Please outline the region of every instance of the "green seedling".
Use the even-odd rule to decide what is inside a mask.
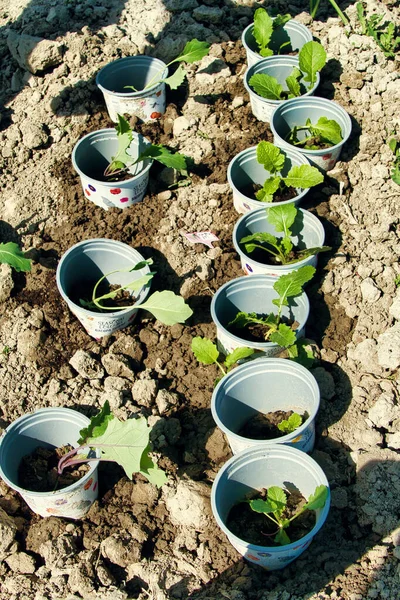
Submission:
[[[316,124],[312,124],[311,120],[307,119],[306,124],[292,128],[288,135],[285,138],[287,142],[297,147],[304,148],[310,150],[317,150],[323,148],[330,147],[340,143],[343,139],[340,125],[335,120],[324,117],[325,116],[319,118]],[[298,133],[301,131],[307,131],[306,136],[299,140]]]
[[[315,268],[309,265],[306,265],[297,270],[280,276],[274,284],[273,288],[277,293],[280,298],[272,300],[273,304],[278,307],[277,313],[271,313],[264,316],[260,316],[255,313],[248,313],[240,311],[228,325],[240,329],[251,325],[258,324],[264,326],[264,339],[283,347],[287,348],[295,344],[296,340],[296,334],[290,326],[281,322],[281,315],[283,307],[289,305],[288,299],[298,296],[303,292],[303,287],[307,282],[311,280],[315,272]]]
[[[246,347],[237,348],[231,353],[225,356],[223,362],[219,362],[220,353],[215,344],[208,338],[195,337],[192,340],[191,348],[193,353],[198,361],[205,365],[216,364],[222,372],[222,376],[224,376],[241,360],[249,357],[254,354],[254,350]]]
[[[258,52],[263,57],[273,56],[274,52],[270,47],[271,40],[274,31],[285,25],[292,17],[288,14],[282,15],[278,14],[275,18],[271,17],[266,10],[262,8],[258,8],[255,12],[254,17],[254,22],[253,35],[259,48]],[[281,45],[277,53],[280,54],[283,48],[290,44],[290,40]]]
[[[194,39],[190,40],[192,41],[187,42],[181,54],[176,58],[167,64],[166,68],[177,62],[185,62],[189,64],[199,61],[208,54],[210,44]],[[178,88],[183,82],[187,73],[181,64],[178,68],[170,77],[157,79],[157,75],[145,86],[145,90],[153,86],[163,83],[167,84],[173,90]],[[134,92],[139,91],[133,86],[125,86],[125,87],[133,90]]]
[[[160,488],[167,480],[164,471],[158,467],[155,461],[150,457],[149,452],[151,448],[149,439],[151,430],[145,417],[136,418],[121,421],[112,414],[107,400],[100,413],[91,419],[90,424],[80,432],[79,446],[61,457],[58,464],[58,472],[60,476],[65,468],[79,464],[97,461],[113,461],[122,466],[128,478],[132,479],[133,473],[141,473],[153,484]],[[101,450],[100,458],[89,456],[95,448]]]
[[[130,153],[130,148],[133,138],[133,132],[127,120],[122,116],[118,114],[118,122],[115,127],[117,132],[118,146],[116,155],[112,157],[112,160],[105,170],[104,177],[114,177],[133,167],[134,165],[147,159],[155,160],[167,167],[173,168],[185,174],[187,167],[186,157],[178,153],[172,153],[164,146],[160,144],[156,145],[152,144],[148,145],[143,152],[142,151],[136,159]]]
[[[349,21],[345,15],[341,10],[335,0],[329,0],[330,3],[342,21],[344,25],[348,25]],[[313,19],[314,19],[318,10],[320,4],[320,0],[310,0],[310,14]]]
[[[285,419],[280,422],[277,426],[279,430],[286,434],[289,434],[295,431],[301,425],[303,420],[301,416],[296,413],[292,413],[287,420]]]
[[[241,238],[240,242],[244,247],[246,252],[250,254],[256,250],[260,250],[272,256],[276,262],[281,265],[288,265],[303,260],[320,252],[325,252],[332,249],[328,246],[316,247],[294,250],[294,246],[291,240],[292,232],[291,228],[295,222],[299,212],[293,204],[283,204],[266,210],[268,222],[275,227],[275,231],[284,235],[279,238],[268,232],[258,232]]]
[[[13,242],[6,243],[0,243],[0,263],[5,263],[10,265],[17,272],[27,272],[31,271],[31,259],[26,258],[25,255],[17,244]]]
[[[130,306],[108,306],[104,305],[104,301],[109,300],[113,300],[125,290],[132,292],[139,290],[149,283],[156,272],[151,272],[130,282],[104,294],[97,296],[97,291],[101,283],[111,275],[117,273],[122,273],[133,272],[142,269],[144,266],[153,264],[151,259],[146,261],[142,261],[134,266],[126,269],[118,269],[102,276],[96,283],[93,289],[91,301],[80,299],[80,303],[84,308],[101,312],[106,311],[112,311],[125,310],[134,306],[139,309],[143,309],[149,312],[157,319],[166,325],[172,325],[185,322],[193,313],[189,306],[185,303],[182,297],[176,295],[171,291],[154,292],[145,302],[139,305],[133,304]]]
[[[267,489],[267,500],[257,499],[249,500],[250,507],[254,512],[262,513],[277,526],[277,530],[274,536],[274,542],[280,545],[286,545],[292,543],[286,531],[292,522],[307,510],[317,510],[323,508],[328,498],[328,490],[327,486],[321,485],[316,487],[314,493],[310,495],[308,500],[292,517],[288,518],[285,516],[287,504],[287,494],[283,489],[278,486],[272,486]]]
[[[322,45],[317,42],[310,41],[303,46],[299,53],[299,68],[294,67],[291,73],[286,79],[286,83],[287,89],[285,90],[275,77],[269,75],[264,73],[255,74],[250,78],[249,83],[256,93],[263,98],[271,100],[285,100],[299,96],[313,87],[317,79],[317,73],[322,69],[326,62],[326,53]],[[310,83],[308,87],[303,86],[299,81]]]
[[[393,167],[391,173],[391,178],[396,184],[400,185],[400,143],[395,138],[391,138],[388,143],[389,147],[394,155],[394,160]]]
[[[270,177],[266,179],[261,189],[257,191],[255,195],[257,199],[262,202],[272,203],[274,200],[274,195],[280,193],[286,188],[306,189],[317,185],[323,182],[324,178],[320,171],[316,168],[308,165],[293,166],[284,178],[280,173],[281,169],[285,166],[285,155],[280,149],[269,142],[262,141],[257,146],[256,154],[258,163],[263,165],[266,171],[270,172]]]
[[[397,275],[395,278],[394,282],[396,287],[396,288],[400,287],[400,275]]]
[[[385,57],[394,59],[400,47],[400,38],[397,34],[397,30],[395,24],[391,22],[387,24],[383,23],[384,15],[373,14],[369,17],[366,16],[363,3],[359,1],[356,5],[358,19],[361,26],[362,34],[372,37],[383,52]]]

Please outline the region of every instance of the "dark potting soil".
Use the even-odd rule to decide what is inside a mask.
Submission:
[[[96,282],[82,282],[72,287],[68,297],[76,304],[94,312],[102,313],[103,311],[94,304],[92,302],[92,294],[94,286]],[[136,300],[135,296],[132,296],[129,291],[125,289],[121,289],[114,298],[105,299],[101,301],[102,305],[109,308],[122,308],[132,306]],[[122,286],[119,284],[108,285],[102,282],[97,289],[96,294],[97,298],[108,293],[118,290]]]
[[[285,187],[281,190],[274,193],[272,201],[274,203],[278,203],[290,200],[296,197],[298,193],[294,187],[290,186],[291,187]],[[244,195],[253,200],[257,200],[256,193],[263,187],[257,184],[251,184],[241,190]],[[261,208],[264,202],[260,201],[260,206]]]
[[[278,426],[283,420],[287,420],[295,412],[291,410],[287,411],[278,410],[273,412],[265,413],[258,413],[251,417],[241,428],[237,433],[242,436],[250,439],[265,440],[278,438],[287,434],[278,428]],[[306,415],[302,415],[302,423],[305,421]]]
[[[232,334],[244,340],[254,342],[264,342],[268,341],[266,338],[266,332],[268,332],[268,327],[258,323],[253,323],[241,328],[230,326],[228,324],[227,328]],[[291,327],[291,329],[295,331],[299,327],[299,322],[295,321],[291,321],[282,316],[280,322],[285,324]],[[264,317],[267,315],[256,315],[259,317]]]
[[[230,531],[239,538],[251,544],[262,546],[281,546],[273,541],[278,531],[278,526],[264,514],[256,512],[252,510],[247,499],[233,506],[229,513],[226,524]],[[291,542],[298,541],[308,533],[315,526],[315,512],[307,510],[293,521],[285,531],[289,537]],[[287,498],[287,504],[282,518],[290,518],[307,502],[300,492],[294,491],[289,494],[285,491]],[[248,500],[253,499],[266,499],[267,494],[267,490],[263,489],[250,497]]]
[[[327,149],[331,148],[334,144],[328,142],[322,141],[321,141],[319,137],[314,137],[309,139],[304,143],[300,142],[295,144],[293,144],[289,141],[295,148],[302,148],[312,150],[320,150]]]
[[[75,465],[64,469],[62,474],[58,476],[57,467],[58,463],[61,457],[72,450],[72,446],[67,445],[60,448],[56,448],[52,449],[41,447],[36,448],[31,454],[23,457],[18,469],[18,481],[20,486],[26,490],[38,492],[51,492],[62,489],[71,485],[80,479],[89,471],[90,467],[88,464]]]
[[[274,255],[267,251],[256,248],[253,252],[246,252],[245,248],[243,243],[242,249],[251,259],[259,263],[267,265],[275,265],[282,266],[283,263],[277,259]],[[287,258],[288,262],[293,262],[297,260],[301,260],[301,256],[298,258],[299,250],[297,247],[294,247],[288,255]],[[267,243],[265,246],[268,247]]]

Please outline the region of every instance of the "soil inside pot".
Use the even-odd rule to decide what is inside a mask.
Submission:
[[[314,137],[310,138],[303,142],[300,140],[295,145],[289,138],[287,143],[289,143],[298,149],[315,150],[320,150],[327,149],[331,148],[334,144],[321,140],[319,136]]]
[[[278,438],[286,435],[286,432],[280,430],[278,426],[283,420],[287,420],[295,412],[291,410],[287,411],[278,410],[273,412],[265,413],[257,413],[247,420],[237,433],[240,435],[249,439],[262,440],[266,440]],[[302,424],[308,417],[306,413],[302,415]]]
[[[227,325],[227,329],[235,336],[247,341],[256,342],[260,343],[268,341],[265,336],[266,332],[269,330],[268,326],[258,323],[251,323],[241,328],[233,326]],[[294,331],[298,329],[299,325],[299,321],[292,321],[284,317],[281,317],[280,322],[286,324]],[[266,317],[267,315],[258,314],[257,317],[260,318]]]
[[[77,305],[92,311],[100,313],[104,312],[92,302],[92,295],[94,286],[97,282],[82,282],[72,287],[70,293],[68,294],[70,299]],[[136,298],[127,289],[123,289],[117,292],[115,297],[102,300],[101,303],[105,307],[118,309],[130,307],[135,304]],[[97,287],[96,296],[98,298],[113,291],[119,290],[122,284],[117,284],[109,285],[104,281]]]
[[[291,186],[289,187],[285,187],[275,192],[273,196],[272,203],[278,203],[287,201],[295,198],[298,194],[297,190]],[[256,198],[256,194],[262,187],[261,185],[253,183],[242,189],[241,192],[247,197],[253,200],[260,202],[260,206],[266,204]]]
[[[226,524],[230,531],[239,538],[251,544],[262,546],[282,546],[274,542],[274,538],[278,531],[278,526],[264,514],[256,512],[252,510],[248,501],[246,500],[232,507],[229,513]],[[307,510],[298,517],[294,519],[285,531],[289,537],[291,542],[298,541],[308,533],[315,525],[315,512]],[[281,518],[291,518],[306,503],[306,499],[298,491],[294,491],[290,494],[285,491],[287,498],[287,504],[284,512]],[[247,500],[260,499],[266,500],[267,495],[267,490],[263,489],[260,493],[258,491]]]
[[[62,489],[71,485],[80,480],[91,468],[88,464],[75,465],[64,469],[61,475],[58,474],[57,467],[60,458],[74,448],[69,445],[58,448],[52,448],[38,447],[29,455],[23,457],[19,466],[18,473],[18,482],[20,486],[26,490],[37,492],[51,492]]]

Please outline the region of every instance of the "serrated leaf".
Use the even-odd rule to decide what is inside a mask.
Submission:
[[[294,204],[282,204],[268,209],[267,210],[267,219],[269,223],[275,227],[277,233],[283,232],[286,236],[290,235],[290,229],[294,222],[296,218],[298,212]]]
[[[270,253],[275,254],[270,248],[259,245],[262,244],[267,244],[277,249],[279,243],[276,237],[271,234],[267,232],[259,232],[246,236],[240,240],[240,244],[243,244],[246,252],[250,254],[255,250],[261,248]]]
[[[204,364],[212,364],[217,362],[219,356],[219,352],[215,344],[208,338],[195,337],[192,339],[191,348],[193,353],[198,361]]]
[[[164,471],[158,467],[156,462],[153,460],[149,454],[150,449],[150,445],[148,445],[145,450],[144,450],[140,460],[140,473],[144,475],[148,480],[152,484],[160,488],[168,479]]]
[[[285,493],[283,489],[278,486],[272,486],[268,488],[267,495],[267,499],[273,508],[273,512],[281,515],[285,508],[287,503],[287,498]]]
[[[313,364],[315,360],[314,352],[311,343],[311,341],[305,338],[300,338],[302,339],[297,339],[295,343],[291,346],[287,348],[288,358],[301,365],[309,369]]]
[[[295,413],[291,414],[288,419],[285,419],[280,422],[277,426],[279,430],[285,433],[291,433],[295,431],[302,423],[302,418],[299,414]]]
[[[185,78],[186,74],[186,72],[182,65],[179,65],[175,72],[170,76],[164,79],[160,80],[160,84],[162,82],[169,86],[171,88],[170,89],[174,90],[178,88],[183,82]]]
[[[27,258],[26,259],[24,254],[18,245],[14,242],[10,242],[6,243],[0,243],[0,263],[4,263],[8,264],[18,272],[27,272],[31,271],[31,260]]]
[[[179,153],[171,153],[168,149],[161,145],[154,145],[152,144],[145,149],[139,156],[139,157],[135,162],[139,162],[147,158],[151,159],[156,160],[165,166],[171,168],[173,168],[179,171],[182,171],[187,169],[186,159],[185,156]]]
[[[297,97],[301,95],[300,80],[302,76],[302,72],[296,67],[295,67],[290,75],[286,79],[286,84],[289,92],[292,97]]]
[[[257,161],[264,166],[264,167],[269,173],[273,174],[279,171],[283,168],[285,161],[285,156],[281,149],[269,142],[261,141],[257,146],[256,153]]]
[[[273,300],[273,303],[278,306],[282,305],[286,306],[288,305],[287,298],[298,296],[302,293],[304,284],[310,280],[311,280],[315,272],[315,268],[310,265],[306,265],[297,270],[281,276],[279,278],[275,283],[273,287],[280,297],[280,300]]]
[[[298,166],[293,166],[288,173],[284,180],[287,187],[291,187],[304,189],[313,187],[323,182],[324,178],[323,174],[315,167],[306,164]]]
[[[275,543],[277,543],[283,546],[291,543],[291,541],[289,537],[283,528],[280,528],[274,539]]]
[[[235,349],[234,349],[232,353],[228,354],[225,360],[224,364],[227,369],[231,368],[235,364],[240,360],[247,358],[253,355],[255,351],[253,349],[245,347],[240,347]]]
[[[268,56],[274,53],[268,48],[271,38],[273,30],[273,20],[268,14],[266,10],[262,8],[258,8],[255,12],[254,17],[254,25],[253,34],[256,41],[259,47],[260,53],[263,56]],[[266,50],[269,51],[269,54],[263,54]]]
[[[276,15],[276,16],[273,21],[273,26],[274,30],[284,26],[287,22],[291,20],[291,15],[287,13],[283,15],[280,14]]]
[[[335,120],[324,117],[320,117],[315,125],[311,125],[310,129],[314,135],[317,135],[321,137],[322,141],[335,145],[341,142],[343,138],[342,137],[341,128],[339,124]]]
[[[321,70],[326,63],[326,51],[320,43],[313,41],[308,41],[301,49],[299,53],[299,66],[302,72],[306,74],[304,80],[311,83],[312,86],[315,82],[317,72]]]
[[[109,403],[107,399],[100,412],[96,415],[92,417],[88,426],[80,430],[80,438],[77,443],[80,447],[86,443],[87,438],[95,438],[103,434],[107,428],[109,421],[115,417],[111,413]]]
[[[274,509],[272,505],[268,500],[256,499],[249,502],[251,509],[255,512],[261,513],[265,514],[272,513]]]
[[[294,331],[286,324],[280,323],[277,330],[270,335],[270,341],[273,343],[285,348],[292,345],[296,340],[296,335]]]
[[[264,98],[272,100],[281,100],[281,97],[283,88],[274,77],[266,74],[255,74],[250,78],[249,83],[255,92],[255,93]]]
[[[293,248],[293,244],[290,239],[289,237],[285,237],[283,238],[282,238],[280,246],[285,258],[285,260],[284,264],[288,264],[286,263],[291,261],[287,261],[287,256],[289,255]]]
[[[200,41],[195,38],[187,42],[181,54],[169,64],[171,64],[174,62],[181,62],[192,63],[200,60],[208,54],[210,45],[209,43]]]
[[[259,51],[260,56],[265,57],[273,56],[274,54],[273,50],[272,50],[268,48],[264,48]]]
[[[308,501],[302,508],[303,511],[307,509],[310,510],[316,510],[323,507],[327,501],[328,495],[328,487],[324,485],[320,485],[315,489],[314,493],[310,495]]]
[[[129,122],[122,116],[117,114],[118,121],[115,127],[117,134],[118,147],[116,155],[112,157],[112,161],[106,171],[110,174],[117,170],[120,170],[131,164],[135,160],[127,152],[128,149],[132,141],[133,137],[132,131]]]
[[[185,322],[193,313],[190,307],[185,303],[183,298],[174,294],[172,291],[165,291],[159,292],[157,291],[150,296],[147,301],[137,307],[147,310],[163,323],[167,325],[172,325]]]
[[[281,177],[277,176],[278,177],[271,177],[265,181],[262,188],[255,193],[257,200],[268,203],[273,201],[273,196],[275,192],[279,190],[282,181]]]

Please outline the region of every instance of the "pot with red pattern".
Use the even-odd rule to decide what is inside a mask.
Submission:
[[[96,499],[98,494],[98,459],[88,463],[89,469],[81,479],[62,489],[50,492],[38,492],[25,489],[20,485],[18,472],[22,458],[33,453],[36,448],[41,447],[51,449],[59,448],[68,445],[75,447],[79,446],[80,431],[89,425],[90,421],[87,417],[74,410],[63,408],[45,408],[23,416],[12,423],[3,433],[0,439],[0,475],[7,485],[20,494],[31,509],[42,517],[57,516],[65,518],[79,519],[83,517]],[[93,450],[93,458],[99,458],[101,450]]]
[[[148,159],[131,166],[128,170],[128,178],[120,181],[111,181],[103,174],[117,152],[118,146],[118,137],[115,129],[103,129],[88,134],[79,140],[72,151],[72,160],[74,168],[80,176],[82,186],[85,197],[98,206],[106,210],[111,207],[126,208],[143,200],[147,188],[152,161]],[[141,135],[133,131],[133,139],[129,148],[128,152],[134,161],[150,142]]]
[[[148,56],[132,56],[117,60],[105,66],[97,75],[96,82],[103,94],[109,115],[112,121],[118,122],[118,114],[122,115],[126,114],[140,118],[144,122],[153,121],[161,117],[166,108],[166,96],[165,83],[159,81],[168,77],[168,68],[164,62],[156,58]],[[133,86],[135,90],[129,87]]]

